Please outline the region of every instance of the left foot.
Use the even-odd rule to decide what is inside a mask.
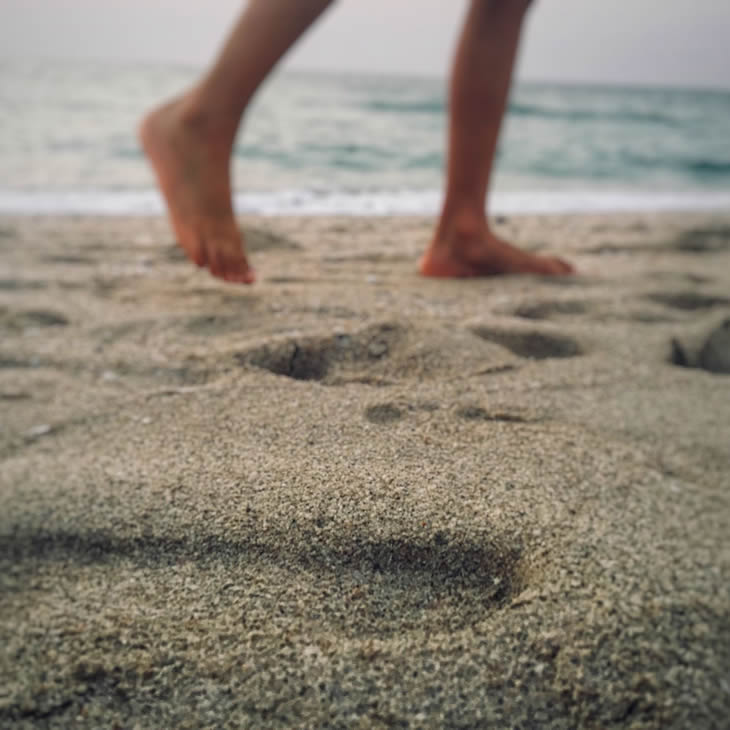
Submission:
[[[438,232],[420,262],[420,272],[423,276],[450,278],[481,277],[512,274],[565,275],[575,273],[572,265],[560,258],[539,256],[520,249],[495,236],[484,221],[465,229],[447,233]]]
[[[166,202],[169,215],[179,243],[189,258],[199,266],[206,266],[214,276],[230,282],[249,283],[254,282],[254,274],[246,258],[243,239],[237,227],[232,206],[229,160],[233,134],[227,135],[206,128],[205,124],[191,124],[186,120],[183,107],[185,100],[177,100],[148,114],[141,124],[140,137],[146,155],[157,176],[158,184]]]

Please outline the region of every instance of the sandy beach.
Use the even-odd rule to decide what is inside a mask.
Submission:
[[[730,316],[730,216],[668,215],[513,217],[498,219],[498,231],[531,249],[566,256],[581,274],[570,278],[511,277],[470,281],[426,280],[416,275],[416,260],[429,236],[431,220],[408,218],[259,218],[245,221],[259,282],[251,288],[222,284],[186,262],[162,219],[7,217],[0,221],[0,721],[2,727],[521,727],[727,728],[730,700],[730,375],[707,370],[723,359],[720,325]],[[704,344],[712,331],[720,332],[712,353]]]

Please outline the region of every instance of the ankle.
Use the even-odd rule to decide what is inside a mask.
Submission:
[[[470,208],[452,212],[445,208],[442,214],[436,229],[435,241],[437,245],[440,243],[451,248],[460,248],[470,246],[477,239],[483,239],[489,228],[486,213],[479,209]]]
[[[231,110],[219,110],[207,102],[204,91],[197,86],[178,100],[176,112],[177,120],[184,132],[219,147],[232,148],[240,120],[240,116]]]

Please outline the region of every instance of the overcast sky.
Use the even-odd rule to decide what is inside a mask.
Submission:
[[[537,80],[586,81],[730,87],[730,0],[537,0],[528,23],[519,72],[522,78]],[[235,0],[0,0],[0,57],[38,57],[165,61],[199,65],[209,61],[243,3]],[[446,72],[459,22],[465,6],[464,0],[340,0],[286,60],[291,68],[391,72],[441,76]]]

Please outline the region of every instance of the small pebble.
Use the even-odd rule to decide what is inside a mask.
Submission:
[[[27,438],[37,438],[41,436],[49,434],[52,430],[51,425],[47,424],[40,424],[30,428],[26,434]]]
[[[382,356],[387,353],[388,348],[386,344],[382,342],[372,342],[368,347],[368,352],[371,357],[377,358]]]
[[[728,374],[730,373],[730,319],[727,319],[710,333],[699,355],[700,365],[709,372]]]

